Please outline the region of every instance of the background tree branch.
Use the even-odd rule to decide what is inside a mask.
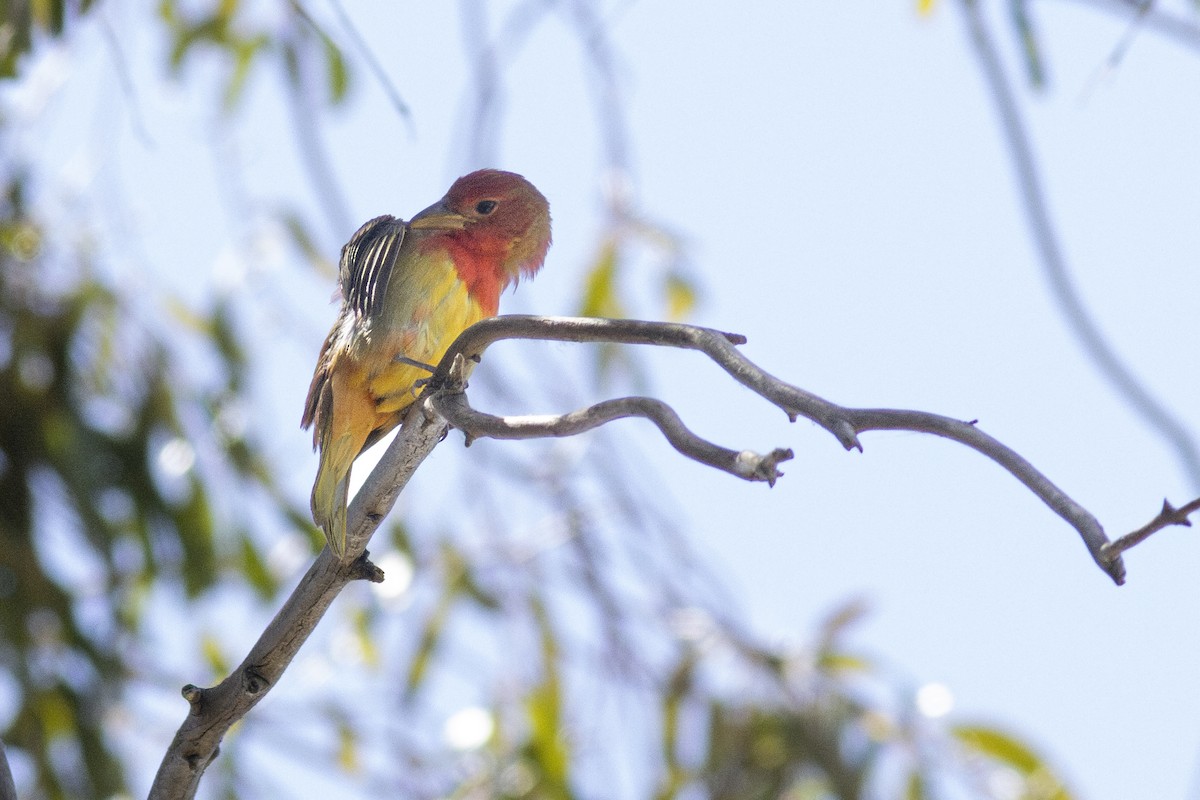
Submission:
[[[1021,111],[986,21],[982,5],[978,0],[961,0],[968,36],[996,110],[1004,140],[1010,154],[1022,205],[1047,283],[1069,329],[1074,333],[1086,355],[1117,392],[1129,405],[1174,451],[1193,487],[1200,487],[1200,447],[1186,425],[1155,396],[1118,354],[1085,304],[1072,276],[1054,225],[1030,137]],[[1140,3],[1138,7],[1149,7],[1150,3]],[[1181,32],[1171,29],[1177,38]]]

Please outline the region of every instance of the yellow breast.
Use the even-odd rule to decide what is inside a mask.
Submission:
[[[375,397],[378,414],[392,414],[408,406],[415,399],[417,382],[430,376],[426,370],[407,364],[395,362],[396,356],[402,356],[425,364],[436,365],[457,336],[468,327],[487,316],[478,303],[472,298],[454,270],[438,270],[437,278],[426,286],[422,297],[409,305],[405,318],[392,317],[367,334],[371,342],[365,353],[363,366],[367,369],[369,391]]]

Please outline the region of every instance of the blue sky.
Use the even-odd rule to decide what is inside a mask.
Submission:
[[[958,3],[944,2],[925,18],[908,2],[689,4],[620,2],[606,12],[618,95],[629,139],[629,180],[638,209],[680,235],[703,296],[693,321],[747,334],[746,354],[773,373],[838,403],[928,410],[972,420],[1022,453],[1118,535],[1149,520],[1165,496],[1182,503],[1196,494],[1167,447],[1135,417],[1087,361],[1051,300],[1033,248],[998,121],[967,40]],[[1072,530],[994,464],[951,443],[911,433],[867,434],[864,454],[848,453],[808,422],[794,424],[696,358],[668,352],[647,355],[657,389],[697,430],[728,446],[797,451],[776,488],[745,484],[680,459],[645,428],[627,422],[638,451],[664,479],[700,551],[711,558],[761,635],[780,642],[802,639],[832,606],[861,595],[874,610],[855,640],[919,684],[942,681],[956,696],[953,719],[981,719],[1019,731],[1045,750],[1086,799],[1200,798],[1200,717],[1197,552],[1191,531],[1169,530],[1128,555],[1129,583],[1118,590],[1096,569]],[[1142,30],[1116,68],[1105,66],[1129,23],[1091,3],[1032,3],[1049,69],[1048,90],[1035,94],[1023,83],[1019,47],[1001,7],[990,20],[1021,100],[1066,258],[1083,297],[1118,351],[1169,409],[1200,433],[1200,229],[1199,62],[1196,53]],[[42,202],[70,207],[72,192],[119,191],[131,205],[127,218],[97,211],[109,247],[124,228],[143,242],[112,262],[120,280],[134,281],[148,263],[160,290],[197,300],[217,285],[279,290],[303,316],[273,321],[287,344],[264,377],[262,418],[288,421],[268,438],[284,458],[309,459],[307,436],[294,429],[317,347],[333,315],[328,284],[283,282],[285,249],[253,226],[256,207],[230,214],[228,170],[239,174],[250,196],[275,194],[311,207],[312,187],[291,165],[289,114],[262,78],[250,86],[244,124],[230,135],[212,119],[210,100],[163,79],[156,39],[105,7],[126,40],[136,101],[122,93],[111,73],[86,69],[113,57],[94,27],[40,74],[70,76],[23,145],[65,165]],[[350,103],[324,130],[354,223],[381,213],[410,214],[428,205],[473,164],[461,128],[471,115],[458,5],[346,3],[346,9],[411,108],[412,124],[400,119],[364,71]],[[550,15],[505,72],[495,165],[524,173],[552,200],[556,239],[546,270],[502,308],[568,314],[602,228],[602,146],[586,60],[565,16]],[[660,314],[652,273],[627,275],[640,315]],[[331,256],[349,233],[325,230]],[[1160,7],[1189,14],[1183,1]]]

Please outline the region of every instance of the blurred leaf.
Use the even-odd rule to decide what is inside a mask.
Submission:
[[[261,600],[270,600],[278,590],[278,584],[268,568],[259,551],[247,532],[243,531],[240,536],[240,566],[241,572]]]
[[[233,313],[230,298],[221,298],[215,305],[208,321],[208,332],[219,353],[223,358],[227,369],[229,391],[239,392],[244,385],[244,381],[247,364],[247,357],[233,324]]]
[[[918,14],[923,15],[930,15],[935,9],[937,4],[937,0],[917,0],[917,6],[916,6]]]
[[[337,763],[342,770],[348,773],[358,773],[361,769],[361,760],[359,754],[358,736],[353,728],[348,724],[344,722],[338,726],[338,746]]]
[[[404,695],[406,699],[410,699],[421,686],[433,656],[440,641],[454,603],[459,594],[455,580],[448,578],[442,582],[442,591],[432,611],[426,620],[419,637],[416,650],[410,662],[406,677]]]
[[[541,796],[566,800],[572,796],[569,787],[570,752],[562,732],[562,693],[558,669],[559,645],[548,612],[541,598],[534,596],[529,599],[531,612],[539,633],[542,673],[542,680],[527,693],[525,702],[531,730],[530,751],[541,772]]]
[[[667,314],[668,319],[672,321],[679,321],[685,319],[694,309],[697,303],[697,294],[694,284],[689,280],[677,274],[669,274],[665,283]]]
[[[1009,735],[990,727],[970,725],[960,725],[952,727],[952,734],[971,750],[1012,767],[1022,774],[1028,774],[1043,767],[1040,757],[1026,745]]]
[[[666,692],[662,700],[662,745],[665,775],[655,796],[657,800],[669,800],[676,797],[686,784],[688,771],[679,759],[680,717],[683,706],[693,687],[696,664],[696,655],[689,651],[682,656],[669,678]]]
[[[70,706],[59,692],[50,691],[41,694],[37,701],[37,711],[39,715],[42,727],[48,737],[55,738],[70,736],[76,731],[75,717]]]
[[[331,105],[337,105],[344,101],[347,95],[349,80],[349,73],[347,65],[341,50],[333,40],[321,30],[320,34],[326,59],[327,73],[327,83]]]
[[[352,613],[352,622],[359,648],[365,664],[370,667],[379,667],[380,657],[378,648],[375,644],[372,626],[372,614],[370,609],[366,607],[358,607]]]
[[[874,668],[873,662],[864,657],[844,652],[826,650],[819,653],[818,666],[824,671],[830,673],[862,673],[871,672]]]
[[[618,260],[618,249],[615,240],[609,239],[602,245],[595,261],[585,277],[584,291],[579,308],[579,315],[586,317],[623,317],[623,307],[617,296],[616,279]]]
[[[1026,790],[1022,796],[1026,800],[1071,800],[1072,796],[1066,786],[1036,752],[1026,744],[1013,736],[989,726],[969,725],[952,726],[950,733],[969,750],[1014,770],[1026,780]]]
[[[412,539],[407,526],[403,519],[399,519],[390,526],[389,533],[389,539],[391,543],[399,552],[412,558],[413,554]]]
[[[226,112],[234,110],[241,100],[256,56],[270,45],[271,39],[264,34],[240,40],[232,44],[233,66],[226,84],[223,100],[223,106]]]
[[[310,232],[309,226],[295,211],[285,211],[280,213],[280,218],[293,243],[300,251],[317,272],[324,277],[333,278],[337,277],[336,265],[327,256],[324,250],[316,244]]]
[[[231,665],[223,653],[219,640],[212,634],[207,632],[202,635],[201,642],[201,651],[213,675],[222,678],[230,673]]]
[[[214,542],[214,527],[206,487],[193,475],[188,501],[177,511],[174,520],[184,552],[184,562],[182,566],[185,588],[189,597],[195,597],[216,580],[216,562]]]
[[[307,509],[302,510],[290,504],[284,506],[284,516],[296,530],[304,534],[308,540],[312,553],[319,553],[325,545],[325,538],[323,533],[313,522]]]
[[[925,782],[921,772],[914,770],[910,773],[905,790],[905,800],[926,800],[927,794],[925,788]]]

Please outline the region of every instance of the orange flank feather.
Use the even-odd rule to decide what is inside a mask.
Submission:
[[[323,529],[332,552],[343,559],[346,546],[346,511],[350,468],[360,453],[398,425],[416,397],[418,382],[429,375],[422,367],[396,360],[403,357],[424,364],[437,364],[455,338],[472,323],[497,314],[499,295],[523,275],[533,276],[541,267],[551,241],[549,207],[541,193],[520,175],[496,170],[481,170],[458,179],[443,199],[406,222],[385,215],[363,224],[342,250],[340,266],[341,310],[323,346],[307,398],[302,427],[314,426],[314,445],[321,453],[311,501],[314,521]]]

